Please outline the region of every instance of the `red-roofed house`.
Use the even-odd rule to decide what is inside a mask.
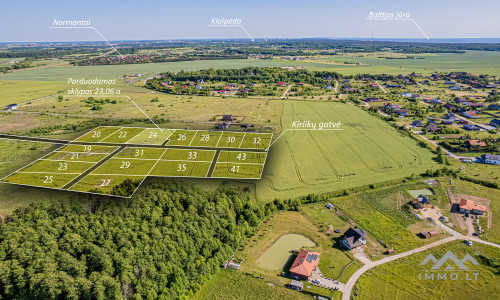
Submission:
[[[459,205],[459,211],[465,213],[470,213],[482,215],[484,214],[486,210],[485,206],[475,204],[472,200],[468,200],[462,198]]]
[[[309,251],[305,249],[301,249],[289,270],[290,275],[294,276],[302,280],[308,280],[312,273],[314,269],[318,266],[319,260],[319,253],[317,252]]]
[[[466,143],[466,145],[470,147],[473,146],[485,147],[487,146],[485,142],[481,142],[480,140],[468,140]]]

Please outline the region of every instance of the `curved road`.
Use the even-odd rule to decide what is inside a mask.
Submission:
[[[361,275],[367,271],[375,267],[406,256],[426,250],[455,240],[465,240],[465,239],[484,244],[495,247],[500,248],[500,245],[482,240],[476,237],[467,237],[443,224],[438,220],[434,219],[434,222],[440,227],[452,235],[452,236],[427,245],[398,254],[381,259],[380,260],[371,262],[362,266],[360,269],[356,270],[346,283],[344,285],[342,291],[342,300],[350,300],[353,287]]]

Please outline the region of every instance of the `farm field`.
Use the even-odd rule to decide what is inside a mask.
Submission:
[[[152,93],[142,88],[134,87],[127,87],[122,90],[122,95],[129,95],[138,106],[151,117],[163,118],[170,121],[162,125],[161,128],[170,127],[169,123],[180,122],[183,129],[187,126],[193,127],[193,124],[184,124],[191,122],[197,122],[205,127],[200,129],[209,129],[214,125],[216,116],[226,115],[243,116],[243,122],[254,126],[257,131],[261,132],[264,127],[274,128],[278,126],[283,105],[282,101],[271,101],[267,99],[250,99],[227,97],[197,96],[186,96],[157,93]],[[76,116],[107,118],[144,118],[144,114],[138,109],[125,97],[95,97],[99,99],[106,99],[117,100],[117,104],[104,104],[99,111],[93,110],[82,101],[89,97],[69,97],[60,103],[56,96],[26,104],[20,105],[20,110],[34,113],[65,114]],[[231,125],[230,131],[241,130],[239,124]],[[151,102],[152,98],[157,98],[159,102]]]
[[[135,176],[131,179],[131,176],[109,175],[104,176],[102,175],[95,175],[89,174],[68,189],[68,190],[73,191],[91,193],[112,195],[126,197],[130,197],[134,193],[136,189],[129,186],[129,188],[124,190],[118,187],[126,181],[132,180],[132,185],[137,186],[147,177],[143,176]]]
[[[491,299],[491,295],[498,295],[500,291],[500,276],[498,276],[498,265],[493,263],[500,255],[499,249],[477,243],[470,247],[466,245],[461,241],[454,241],[444,245],[399,259],[376,267],[360,277],[353,290],[354,299],[429,299],[429,295],[436,299],[442,299],[449,298],[452,294],[454,299]],[[470,254],[479,263],[478,267],[469,262],[465,265],[471,270],[479,270],[478,280],[463,280],[463,274],[459,275],[462,280],[419,280],[420,269],[425,268],[419,264],[430,254],[434,255],[439,260],[447,251],[451,251],[458,259],[462,259],[466,254]],[[492,266],[485,265],[489,259]],[[431,262],[426,267],[430,268]],[[473,274],[468,277],[474,278]],[[452,262],[452,267],[456,268]],[[460,293],[456,293],[459,289]]]
[[[268,201],[275,198],[296,196],[338,190],[390,180],[421,173],[430,168],[436,166],[431,152],[418,146],[415,141],[403,136],[389,125],[354,106],[340,103],[310,102],[288,100],[284,104],[282,119],[282,132],[290,127],[293,120],[308,120],[312,122],[340,121],[343,131],[288,131],[277,140],[270,149],[267,163],[263,173],[263,179],[257,183],[257,192],[259,199]]]
[[[0,139],[0,168],[0,179],[23,167],[27,164],[49,153],[55,149],[55,145],[43,143],[13,141]],[[45,190],[42,194],[39,188],[34,188],[9,184],[0,182],[0,215],[8,215],[15,209],[21,206],[29,204],[35,199],[39,202],[47,202],[58,201],[67,198],[67,194],[54,190]]]
[[[105,79],[121,78],[123,74],[131,74],[140,73],[152,76],[167,71],[178,72],[182,70],[186,71],[190,71],[213,68],[224,69],[241,68],[251,66],[281,66],[284,64],[280,61],[268,60],[226,59],[228,60],[207,60],[142,64],[114,65],[88,66],[64,66],[36,69],[24,69],[19,71],[2,74],[0,74],[0,80],[12,80],[53,81],[67,81],[68,77],[77,78],[93,78],[97,77]]]
[[[221,300],[225,299],[229,300],[238,299],[279,299],[302,300],[309,300],[314,298],[312,296],[304,293],[300,293],[294,290],[287,288],[282,285],[277,285],[236,271],[226,270],[221,270],[216,274],[194,295],[193,299],[199,300],[214,299]]]
[[[20,81],[0,80],[0,107],[6,106],[13,103],[20,103],[51,95],[53,95],[66,88],[66,83],[59,81]]]

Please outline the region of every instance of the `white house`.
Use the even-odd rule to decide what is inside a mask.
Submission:
[[[481,155],[481,156],[483,163],[493,164],[500,165],[500,155],[488,154]]]

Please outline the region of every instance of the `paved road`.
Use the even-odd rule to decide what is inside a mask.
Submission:
[[[443,148],[442,147],[443,153],[444,151],[447,155],[449,157],[453,158],[457,160],[466,159],[474,159],[473,157],[461,156],[459,156],[450,152],[447,149]],[[424,139],[429,142],[436,147],[440,145],[438,145],[437,141],[435,141],[428,139],[422,135],[420,134],[418,134],[418,136]]]
[[[500,248],[500,245],[482,240],[476,237],[471,237],[465,236],[458,232],[443,224],[437,219],[433,218],[435,223],[444,230],[451,234],[452,236],[441,240],[409,251],[394,255],[386,257],[377,261],[369,262],[371,263],[366,264],[356,271],[354,273],[349,279],[347,283],[344,284],[342,292],[342,300],[350,300],[353,287],[361,275],[367,271],[375,267],[406,256],[426,250],[449,242],[457,240],[469,240],[491,246],[498,248]]]

